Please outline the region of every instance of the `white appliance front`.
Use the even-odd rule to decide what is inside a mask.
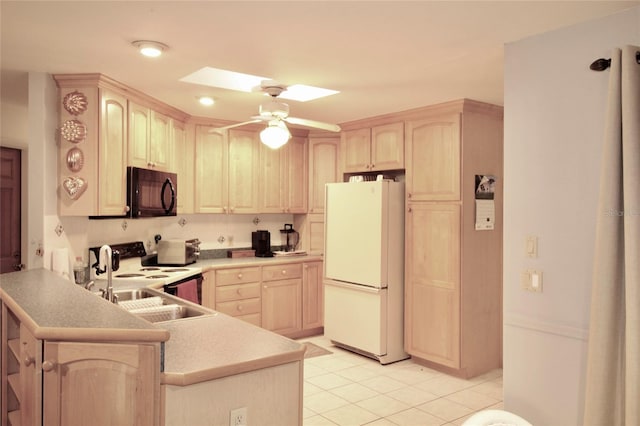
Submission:
[[[346,284],[325,279],[324,284],[325,310],[332,313],[326,316],[324,325],[325,333],[333,341],[376,356],[384,356],[387,352],[387,289],[379,289],[358,285]]]
[[[388,269],[388,250],[393,249],[389,244],[389,232],[403,232],[402,228],[389,230],[389,182],[360,182],[326,184],[325,223],[325,277],[329,279],[381,288],[387,287],[389,278]]]

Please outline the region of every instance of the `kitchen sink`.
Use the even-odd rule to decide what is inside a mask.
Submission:
[[[161,292],[148,289],[130,289],[126,290],[118,290],[113,292],[117,297],[117,305],[133,314],[153,323],[195,317],[205,315],[204,311],[196,308],[176,297]]]

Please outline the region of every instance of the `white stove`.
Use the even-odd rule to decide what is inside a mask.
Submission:
[[[147,254],[141,241],[129,243],[111,245],[112,250],[117,250],[120,255],[120,264],[118,270],[112,272],[112,284],[115,289],[120,289],[137,288],[149,286],[159,287],[173,284],[176,285],[181,282],[200,277],[202,272],[201,268],[190,265],[184,266],[142,265],[142,260]],[[93,279],[97,288],[102,288],[106,287],[107,278],[106,273],[97,275],[95,268],[92,263],[91,272],[91,279]],[[90,253],[94,253],[94,257],[91,261],[97,261],[96,253],[99,247],[90,248]]]

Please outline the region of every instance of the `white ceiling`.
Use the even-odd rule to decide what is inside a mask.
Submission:
[[[179,82],[181,78],[205,66],[270,77],[286,84],[299,83],[339,90],[339,94],[306,103],[289,101],[292,116],[339,123],[465,97],[497,104],[503,104],[503,45],[528,36],[589,20],[638,5],[640,1],[407,1],[252,2],[240,1],[120,1],[48,1],[42,2],[1,0],[0,5],[1,29],[1,64],[4,76],[19,71],[58,73],[101,73],[195,116],[242,121],[257,113],[258,106],[263,99],[259,93],[245,93]],[[130,42],[141,39],[157,40],[168,45],[170,49],[160,58],[150,59],[140,56]],[[218,102],[209,108],[198,105],[195,98],[201,95],[212,95]]]

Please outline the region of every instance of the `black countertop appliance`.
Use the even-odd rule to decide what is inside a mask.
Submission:
[[[255,257],[273,257],[273,252],[271,251],[270,232],[266,230],[259,230],[252,232],[252,249],[255,250]]]

